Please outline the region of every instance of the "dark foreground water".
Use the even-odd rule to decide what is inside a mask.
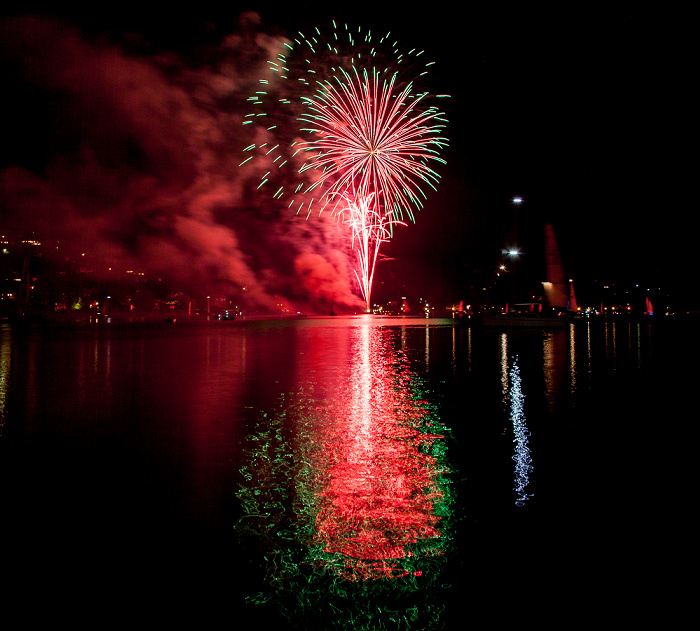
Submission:
[[[337,318],[220,322],[162,322],[0,326],[0,529],[6,604],[20,606],[27,621],[63,621],[100,628],[116,620],[146,623],[188,622],[203,627],[302,629],[452,629],[533,620],[565,629],[584,619],[627,620],[630,608],[639,608],[650,564],[661,561],[650,524],[666,493],[651,462],[662,452],[661,427],[682,423],[695,380],[684,359],[697,347],[697,329],[681,323],[594,322],[559,330],[484,330],[453,325],[451,320]]]

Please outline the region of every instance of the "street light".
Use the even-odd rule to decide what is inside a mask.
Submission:
[[[518,210],[516,210],[514,216],[514,225],[512,234],[515,242],[517,243],[518,235]],[[516,196],[512,198],[512,204],[517,207],[521,205],[524,199],[520,196]],[[516,257],[519,255],[519,251],[514,248],[510,248],[506,253],[511,257]]]

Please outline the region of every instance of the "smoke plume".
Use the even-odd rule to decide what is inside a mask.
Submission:
[[[268,60],[285,44],[283,38],[266,33],[255,13],[241,15],[238,29],[195,58],[173,50],[152,50],[94,36],[57,19],[30,16],[0,20],[0,57],[8,88],[4,119],[10,131],[0,153],[0,220],[3,230],[33,231],[45,241],[57,241],[62,249],[86,252],[95,262],[95,269],[140,267],[150,274],[166,275],[186,291],[195,288],[244,296],[250,306],[273,310],[282,301],[295,308],[327,307],[329,301],[352,308],[362,305],[351,284],[353,261],[345,226],[326,216],[297,217],[282,204],[261,195],[257,189],[265,164],[263,158],[242,165],[244,148],[264,136],[264,128],[242,125],[247,100]]]

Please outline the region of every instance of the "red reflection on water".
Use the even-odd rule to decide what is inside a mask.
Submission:
[[[332,569],[349,580],[364,580],[407,575],[409,571],[399,560],[416,555],[442,554],[436,547],[421,552],[416,544],[439,538],[441,534],[437,527],[440,517],[434,513],[435,504],[444,498],[438,482],[439,462],[430,452],[432,443],[442,437],[425,431],[431,420],[425,402],[418,399],[411,374],[397,362],[380,328],[360,327],[354,330],[353,357],[348,382],[329,403],[327,421],[314,438],[318,441],[318,472],[321,483],[317,498],[320,509],[316,517],[316,542],[324,552],[333,556]]]

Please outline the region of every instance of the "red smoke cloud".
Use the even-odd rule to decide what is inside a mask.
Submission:
[[[136,265],[195,288],[233,293],[245,287],[247,298],[256,306],[272,308],[281,298],[301,308],[325,307],[331,295],[337,304],[355,307],[361,304],[351,285],[352,254],[341,224],[311,216],[308,220],[256,194],[262,162],[239,167],[243,148],[263,130],[242,126],[246,99],[269,59],[284,41],[258,30],[259,18],[249,13],[241,21],[241,30],[225,38],[204,63],[169,50],[127,55],[126,41],[109,44],[55,19],[28,17],[0,20],[0,53],[15,103],[5,118],[12,131],[0,152],[0,220],[4,229],[34,230],[45,240],[55,239],[113,264]]]

